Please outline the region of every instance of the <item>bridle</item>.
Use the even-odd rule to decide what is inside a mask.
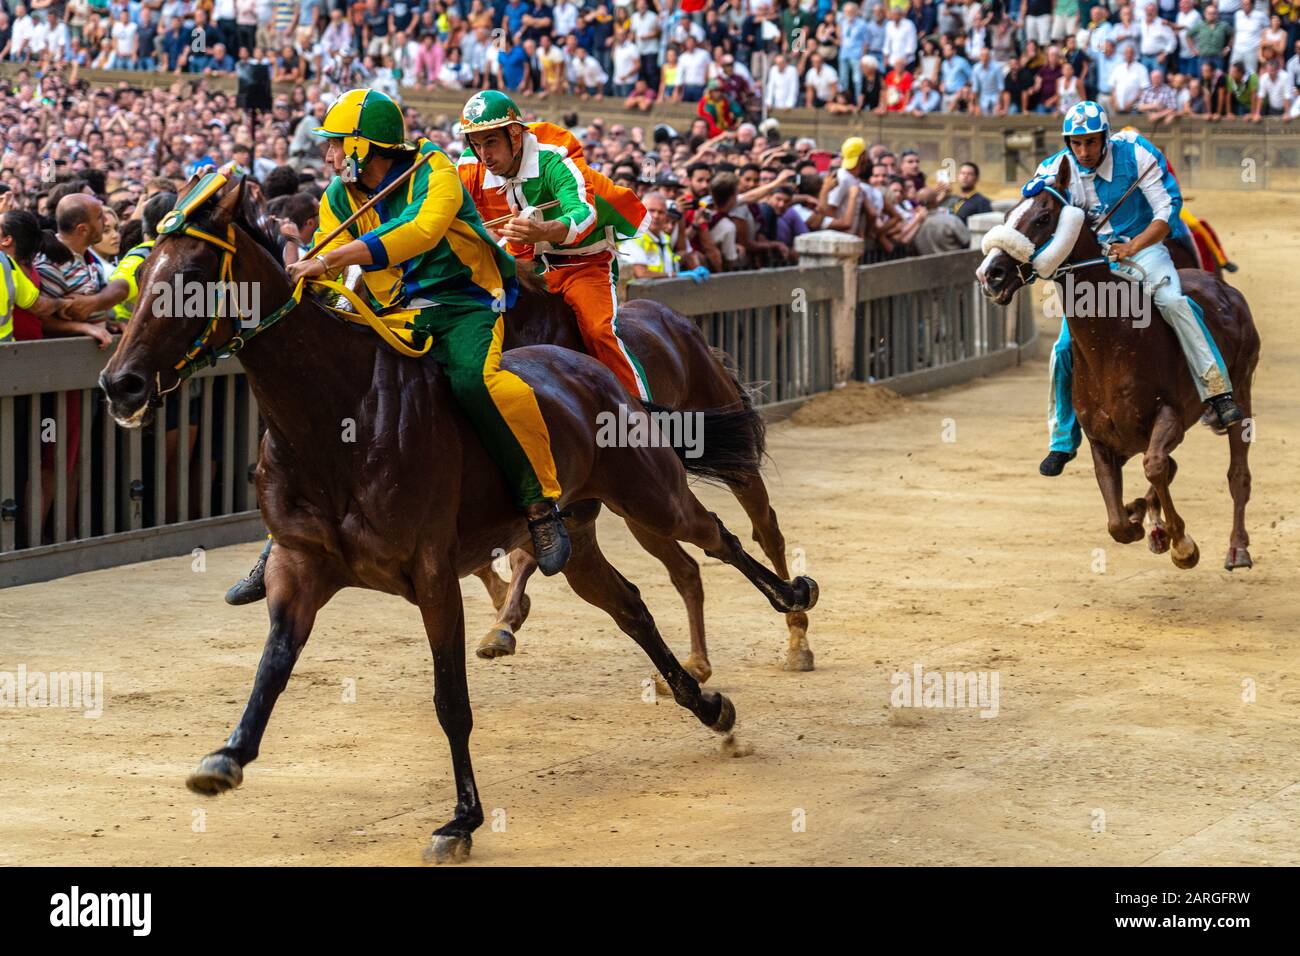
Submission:
[[[1034,267],[1034,261],[1055,239],[1055,228],[1052,235],[1035,249],[1027,261],[1016,263],[1016,275],[1022,286],[1033,285],[1040,277],[1056,283],[1068,274],[1078,270],[1099,265],[1108,265],[1113,261],[1106,253],[1103,244],[1103,255],[1076,262],[1070,262],[1068,258],[1047,277],[1041,277]],[[1052,185],[1044,183],[1038,192],[1046,192],[1061,204],[1062,210],[1073,205],[1061,192]],[[1145,270],[1132,259],[1118,260],[1141,273],[1143,282],[1146,277]]]
[[[164,396],[177,389],[196,373],[240,352],[251,340],[275,325],[301,302],[305,280],[298,281],[286,302],[249,329],[244,329],[238,312],[225,308],[227,289],[233,289],[233,262],[236,251],[236,231],[233,222],[227,225],[225,238],[215,235],[188,222],[188,217],[227,183],[227,177],[219,173],[209,173],[202,178],[163,219],[158,228],[159,242],[166,237],[182,235],[197,239],[217,249],[221,256],[217,284],[217,306],[199,334],[174,367],[176,382],[166,389],[162,389],[161,372],[156,373],[155,393],[150,402],[156,406]],[[239,324],[235,332],[223,345],[213,346],[208,343],[223,318]]]

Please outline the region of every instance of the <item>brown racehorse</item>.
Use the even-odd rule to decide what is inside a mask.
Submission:
[[[671,408],[750,408],[750,397],[692,320],[654,301],[630,300],[619,307],[619,333],[645,368],[653,398]],[[561,297],[551,294],[532,273],[521,272],[521,292],[517,303],[507,314],[505,348],[552,343],[580,351],[584,348],[572,310]],[[664,564],[687,609],[692,653],[682,664],[702,683],[712,674],[705,639],[702,587],[698,564],[675,541],[643,536],[634,524],[629,526],[639,543]],[[529,603],[524,587],[537,565],[529,553],[522,551],[511,554],[512,578],[507,586],[489,565],[475,573],[486,583],[500,617],[479,643],[477,655],[488,658],[515,652],[515,633],[528,615]],[[757,470],[727,484],[752,522],[753,536],[781,578],[788,577],[784,540],[761,475]],[[807,641],[808,614],[800,610],[785,615],[789,631],[785,669],[797,671],[813,670],[814,657]]]
[[[1189,569],[1199,561],[1199,549],[1173,505],[1169,489],[1177,467],[1171,454],[1190,427],[1202,418],[1203,407],[1173,330],[1165,321],[1136,322],[1134,317],[1069,318],[1073,363],[1073,405],[1092,450],[1096,476],[1107,509],[1109,533],[1117,542],[1128,543],[1142,539],[1147,515],[1153,520],[1148,546],[1157,554],[1171,549],[1174,564]],[[1229,369],[1236,401],[1250,425],[1252,381],[1261,343],[1248,305],[1239,292],[1198,268],[1178,272],[1184,293],[1196,301]],[[1225,562],[1225,569],[1252,566],[1244,515],[1252,484],[1248,461],[1250,436],[1240,426],[1229,428],[1230,462],[1227,474],[1234,506],[1234,520]],[[986,259],[977,274],[986,295],[1005,305],[1017,289],[1032,279],[1032,268],[999,248]],[[1084,225],[1062,269],[1073,271],[1076,289],[1080,283],[1110,284],[1120,280],[1101,259],[1104,253],[1093,230]],[[1062,208],[1050,190],[1042,190],[1020,216],[1016,227],[1035,249],[1055,235]],[[1121,468],[1129,458],[1141,454],[1150,486],[1145,496],[1124,504]],[[1057,189],[1068,196],[1070,164],[1061,163]],[[1072,264],[1095,263],[1075,269]]]
[[[402,596],[420,609],[433,657],[436,713],[450,743],[457,798],[454,818],[435,831],[425,858],[448,862],[465,859],[483,815],[468,750],[472,719],[465,671],[464,620],[458,579],[487,563],[493,547],[519,548],[530,536],[501,476],[454,402],[441,365],[399,356],[371,335],[340,322],[308,297],[263,335],[251,336],[239,355],[266,425],[256,481],[262,514],[276,541],[266,572],[270,631],[245,711],[224,746],[204,757],[186,784],[197,793],[214,794],[239,786],[246,764],[256,758],[270,714],[309,635],[317,612],[343,587],[360,587]],[[578,596],[605,611],[647,653],[679,702],[719,734],[731,731],[736,709],[723,695],[701,689],[666,647],[637,590],[608,563],[597,544],[594,520],[602,502],[651,539],[689,542],[740,570],[782,614],[815,605],[817,585],[807,578],[784,581],[743,551],[738,540],[690,493],[680,448],[597,446],[597,417],[631,401],[612,373],[594,359],[567,348],[539,346],[510,351],[502,363],[532,385],[549,431],[570,518],[573,552],[563,573]],[[175,365],[205,322],[155,307],[154,281],[180,273],[191,281],[214,282],[231,260],[208,238],[173,232],[160,238],[140,277],[140,298],[122,341],[100,377],[113,417],[124,426],[138,426],[149,418],[160,387],[171,388]],[[234,235],[233,279],[260,283],[262,302],[288,303],[292,289],[270,239],[255,224],[242,179],[220,190],[190,221],[209,236]],[[690,464],[712,474],[747,474],[757,465],[752,422],[742,414],[705,412],[705,454]],[[341,442],[341,422],[354,421],[358,441]],[[235,319],[222,320],[220,336],[239,332]]]

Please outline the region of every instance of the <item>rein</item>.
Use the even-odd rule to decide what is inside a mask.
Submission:
[[[391,348],[408,357],[421,357],[429,351],[433,339],[426,337],[422,348],[413,347],[413,321],[419,309],[397,310],[383,314],[375,313],[357,293],[340,282],[323,279],[299,279],[286,301],[251,328],[244,329],[239,315],[225,308],[227,288],[234,289],[233,262],[236,251],[236,231],[233,223],[228,224],[224,238],[199,228],[188,222],[188,217],[227,183],[227,177],[218,173],[210,173],[201,180],[159,224],[158,236],[182,235],[197,239],[220,250],[221,260],[218,275],[218,300],[216,309],[190,347],[175,365],[176,382],[166,389],[162,387],[160,372],[156,374],[155,404],[198,372],[242,351],[251,340],[274,326],[301,303],[306,284],[335,293],[349,302],[356,312],[321,303],[324,308],[342,320],[371,327]],[[222,318],[239,323],[240,327],[223,345],[215,346],[208,344]]]
[[[1100,256],[1076,262],[1065,261],[1045,280],[1055,282],[1060,281],[1064,276],[1075,271],[1100,265],[1110,265],[1112,259],[1104,253]],[[1028,261],[1016,263],[1017,276],[1022,285],[1031,285],[1040,278],[1033,265],[1034,261],[1052,242],[1055,236],[1053,235],[1035,249]],[[1041,190],[1048,193],[1061,203],[1063,209],[1072,207],[1072,203],[1053,186],[1045,184]],[[1128,258],[1117,261],[1141,273],[1142,277],[1141,281],[1146,281],[1146,271],[1133,260]],[[1126,193],[1111,211],[1112,214],[1129,194]]]

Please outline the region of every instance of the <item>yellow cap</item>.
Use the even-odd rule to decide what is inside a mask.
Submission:
[[[840,153],[843,166],[847,168],[855,168],[866,149],[866,142],[860,137],[850,137],[843,142]]]

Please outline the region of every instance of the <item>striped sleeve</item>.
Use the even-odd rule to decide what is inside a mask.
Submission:
[[[371,252],[372,264],[362,268],[369,270],[384,268],[391,264],[405,262],[433,249],[442,239],[457,216],[465,196],[464,188],[456,170],[445,155],[440,155],[414,173],[408,191],[408,201],[402,213],[360,236]]]
[[[558,151],[541,146],[541,160],[545,165],[544,179],[547,192],[559,201],[559,215],[548,221],[561,221],[569,227],[565,240],[555,245],[571,245],[587,235],[596,223],[597,216],[594,204],[588,201],[587,183],[581,170],[575,162]]]

